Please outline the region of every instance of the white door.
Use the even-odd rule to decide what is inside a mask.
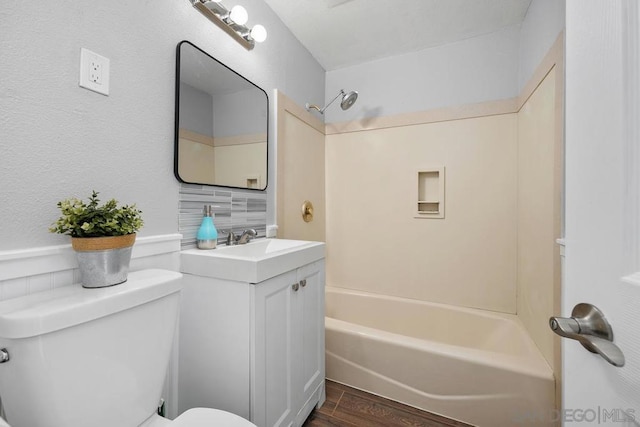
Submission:
[[[640,75],[638,71],[638,0],[566,0],[566,99],[565,264],[561,315],[568,318],[576,303],[591,303],[601,310],[613,328],[614,342],[623,352],[626,360],[624,367],[614,367],[599,356],[585,350],[577,341],[563,338],[563,408],[559,415],[563,425],[640,425],[640,243],[640,160],[638,92]]]

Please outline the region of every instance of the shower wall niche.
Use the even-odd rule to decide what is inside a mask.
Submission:
[[[444,186],[445,170],[444,166],[437,166],[435,167],[423,168],[417,171],[416,177],[417,189],[417,199],[414,203],[415,209],[414,218],[444,218]]]

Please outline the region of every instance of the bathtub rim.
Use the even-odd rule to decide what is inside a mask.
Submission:
[[[514,355],[470,347],[462,346],[408,336],[350,322],[325,315],[325,329],[330,330],[338,330],[370,339],[380,342],[390,342],[399,346],[416,350],[425,351],[467,362],[476,362],[480,361],[484,364],[516,373],[530,375],[541,379],[556,380],[550,366],[544,358],[519,318],[514,314],[489,311],[473,308],[454,306],[446,304],[385,295],[333,286],[326,286],[325,293],[349,294],[356,296],[362,296],[428,306],[464,313],[470,315],[485,317],[510,322],[518,330],[527,347],[526,356]]]

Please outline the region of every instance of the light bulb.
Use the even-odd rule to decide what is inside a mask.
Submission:
[[[259,43],[261,43],[265,41],[267,37],[267,32],[264,26],[257,24],[251,30],[250,35],[252,39]]]
[[[239,25],[244,25],[248,20],[248,14],[245,8],[239,5],[235,5],[231,10],[229,17],[233,22]]]

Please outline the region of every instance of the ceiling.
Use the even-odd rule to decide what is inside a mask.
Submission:
[[[420,50],[490,33],[506,27],[519,24],[523,21],[531,0],[265,0],[293,33],[327,71],[386,57]]]

